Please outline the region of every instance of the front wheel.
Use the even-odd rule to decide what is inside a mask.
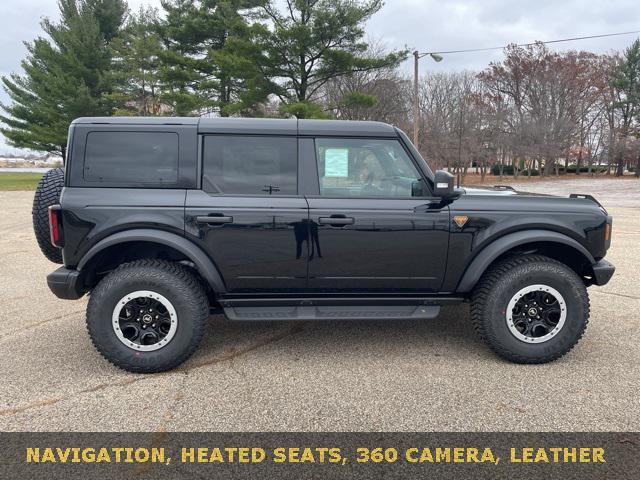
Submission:
[[[198,278],[184,266],[160,260],[141,260],[122,265],[101,280],[91,294],[87,309],[87,326],[92,341],[100,353],[113,364],[129,372],[148,373],[169,370],[184,362],[196,349],[203,335],[205,321],[210,313],[206,293]]]
[[[472,296],[471,315],[475,329],[492,350],[505,359],[518,363],[545,363],[558,359],[572,349],[584,333],[589,319],[589,302],[586,288],[580,277],[569,267],[550,258],[538,255],[527,255],[507,259],[493,266],[483,275]]]

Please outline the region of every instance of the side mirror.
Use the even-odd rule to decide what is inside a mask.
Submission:
[[[450,173],[446,171],[442,170],[435,171],[434,182],[434,190],[433,194],[437,197],[446,198],[454,196],[454,176]]]
[[[414,197],[422,197],[426,195],[426,193],[425,184],[423,179],[419,179],[414,181],[411,183],[411,196]]]

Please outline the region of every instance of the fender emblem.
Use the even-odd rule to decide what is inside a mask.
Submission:
[[[468,216],[454,216],[453,219],[456,224],[459,228],[461,228],[465,225],[468,220]]]

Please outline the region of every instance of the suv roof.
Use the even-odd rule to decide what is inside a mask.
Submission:
[[[393,137],[398,135],[394,127],[386,123],[366,121],[329,120],[267,119],[263,118],[199,117],[83,117],[75,120],[71,124],[159,125],[198,125],[198,133],[227,133],[262,134],[267,133],[285,135],[331,135]]]

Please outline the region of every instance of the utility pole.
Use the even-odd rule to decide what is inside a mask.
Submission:
[[[415,148],[419,150],[419,138],[420,120],[419,97],[419,59],[427,55],[428,55],[436,62],[442,61],[443,57],[435,53],[427,52],[429,53],[419,53],[417,50],[413,52],[414,60],[414,77],[413,100],[413,114],[414,118],[413,133],[413,141]]]
[[[419,63],[420,55],[417,50],[413,52],[414,58],[414,78],[413,101],[413,114],[414,118],[413,131],[413,142],[416,149],[419,149],[419,89]]]

